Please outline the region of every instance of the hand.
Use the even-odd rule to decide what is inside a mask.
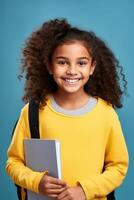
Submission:
[[[73,187],[67,187],[64,191],[60,193],[57,197],[58,200],[86,200],[86,197],[84,192],[81,186],[77,186]]]
[[[64,181],[50,176],[49,177],[46,173],[42,178],[39,184],[39,192],[44,195],[48,195],[47,196],[56,198],[58,195],[59,194],[61,193],[66,189],[67,185]]]

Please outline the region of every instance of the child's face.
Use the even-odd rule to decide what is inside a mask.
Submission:
[[[79,42],[74,42],[76,43],[71,43],[62,45],[57,47],[54,52],[52,58],[51,66],[49,66],[49,72],[54,75],[53,76],[54,79],[58,86],[58,90],[63,92],[70,93],[83,92],[84,88],[85,83],[86,84],[88,80],[90,75],[92,75],[95,67],[95,63],[92,63],[92,59],[87,50],[83,44]]]

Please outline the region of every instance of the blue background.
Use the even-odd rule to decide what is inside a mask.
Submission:
[[[124,182],[116,192],[117,200],[123,200],[134,199],[134,193],[132,188],[134,177],[134,147],[133,143],[134,133],[133,129],[134,123],[133,124],[134,116],[134,108],[133,104],[134,100],[134,92],[133,88],[134,80],[134,27],[133,23],[134,15],[134,0],[82,0],[4,0],[0,0],[0,48],[0,92],[0,159],[0,199],[10,199],[17,200],[16,191],[14,185],[5,172],[6,152],[11,139],[11,132],[16,119],[18,118],[23,102],[20,100],[23,93],[23,87],[24,81],[17,81],[17,75],[19,71],[21,51],[23,47],[25,39],[28,37],[31,32],[35,30],[46,20],[57,17],[65,17],[74,25],[87,29],[95,31],[100,37],[106,41],[115,53],[120,62],[124,66],[124,70],[128,83],[128,97],[123,98],[124,106],[121,110],[118,110],[118,112],[128,147],[130,158],[130,164],[127,176]]]

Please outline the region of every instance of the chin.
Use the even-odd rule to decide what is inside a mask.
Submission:
[[[80,92],[79,91],[79,89],[72,89],[74,88],[70,89],[66,90],[68,89],[65,90],[64,88],[64,92],[71,94],[76,93]]]

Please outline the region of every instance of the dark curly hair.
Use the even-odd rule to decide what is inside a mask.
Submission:
[[[22,77],[24,71],[26,76],[25,89],[25,93],[23,97],[23,101],[27,102],[32,99],[41,104],[41,107],[46,104],[47,96],[49,94],[51,94],[57,90],[57,86],[53,78],[49,73],[47,69],[47,65],[51,62],[52,55],[56,47],[65,43],[71,42],[78,41],[82,42],[85,47],[86,47],[92,58],[93,62],[96,61],[96,67],[94,72],[86,84],[84,88],[86,92],[93,96],[100,97],[110,103],[113,107],[118,108],[122,107],[121,98],[126,89],[127,82],[123,73],[122,68],[113,53],[103,41],[95,35],[95,33],[90,31],[86,31],[72,26],[68,23],[66,19],[53,19],[55,20],[50,20],[44,23],[41,28],[34,32],[26,42],[23,51],[21,70],[20,76]],[[119,85],[120,80],[119,74],[123,82],[123,91]]]

